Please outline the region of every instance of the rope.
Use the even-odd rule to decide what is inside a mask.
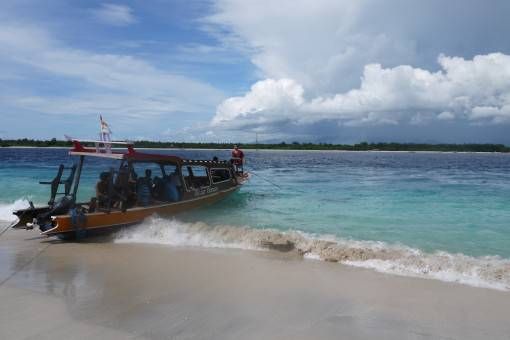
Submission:
[[[255,173],[251,171],[249,173],[254,175],[271,184],[281,190],[282,188],[278,185],[267,179],[260,175],[258,175]]]
[[[7,230],[11,228],[18,223],[19,220],[21,220],[21,218],[25,215],[28,210],[24,211],[18,219],[18,221],[15,221],[11,223],[5,228],[0,232],[0,236],[2,236]]]
[[[11,223],[0,232],[0,236],[2,236],[6,231],[14,226],[17,222],[18,221],[15,221]]]
[[[10,275],[2,281],[0,282],[0,286],[4,285],[4,284],[22,270],[33,262],[35,259],[37,257],[45,251],[51,244],[52,243],[49,243],[35,254],[32,258],[16,270]]]

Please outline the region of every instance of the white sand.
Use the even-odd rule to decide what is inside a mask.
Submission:
[[[55,339],[84,338],[229,339],[510,339],[510,293],[427,280],[392,276],[333,263],[302,259],[288,254],[235,250],[220,250],[127,244],[115,244],[108,242],[60,243],[37,237],[37,231],[10,230],[0,237],[0,339],[48,338]]]

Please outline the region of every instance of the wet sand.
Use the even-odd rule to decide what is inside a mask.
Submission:
[[[284,253],[238,250],[208,249],[126,244],[114,244],[110,242],[62,243],[39,237],[36,231],[11,230],[0,236],[0,339],[118,338],[189,339],[473,339],[510,339],[510,293],[430,280],[399,277],[333,263],[307,260]]]

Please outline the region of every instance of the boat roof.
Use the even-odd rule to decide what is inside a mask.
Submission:
[[[150,162],[185,165],[192,165],[215,166],[226,167],[230,166],[230,163],[226,161],[200,160],[191,160],[172,155],[165,155],[139,152],[134,149],[134,142],[115,142],[86,140],[72,140],[73,146],[69,152],[70,155],[91,157],[96,157],[130,161],[139,162]],[[112,146],[117,146],[117,148],[125,147],[127,152],[112,150]],[[86,147],[81,143],[94,143],[97,147]]]

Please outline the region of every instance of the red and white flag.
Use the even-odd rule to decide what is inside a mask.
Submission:
[[[100,115],[100,125],[101,133],[104,134],[111,134],[111,131],[109,127],[108,123],[105,123],[107,122],[103,120],[102,115]]]

